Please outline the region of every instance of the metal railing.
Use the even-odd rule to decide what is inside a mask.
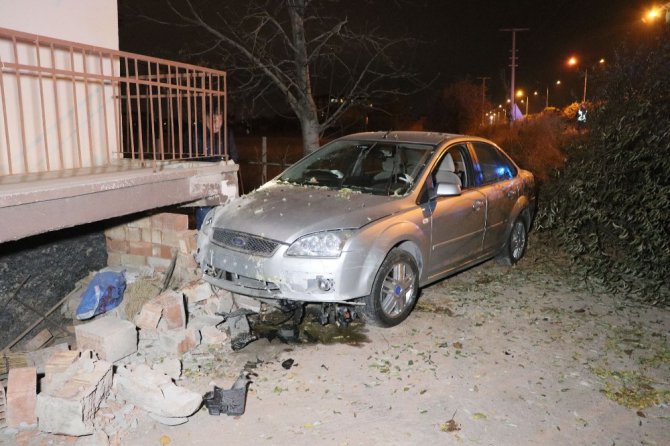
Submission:
[[[227,101],[225,72],[202,67],[0,28],[0,175],[9,175],[103,166],[125,159],[140,160],[143,165],[156,165],[159,160],[227,158]],[[211,112],[223,115],[221,131],[216,131],[205,125]]]

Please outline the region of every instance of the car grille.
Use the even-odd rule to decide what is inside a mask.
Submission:
[[[268,257],[272,256],[280,244],[274,241],[259,237],[250,234],[224,229],[215,228],[213,233],[212,240],[219,245],[237,251],[260,256]]]

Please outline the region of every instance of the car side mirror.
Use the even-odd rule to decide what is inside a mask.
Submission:
[[[461,186],[457,184],[449,183],[438,183],[436,191],[436,196],[461,196]]]

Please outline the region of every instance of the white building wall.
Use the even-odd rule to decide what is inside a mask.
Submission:
[[[8,28],[39,35],[78,42],[110,49],[118,49],[118,19],[117,0],[0,0],[0,27]]]
[[[114,92],[110,83],[84,81],[78,74],[119,74],[118,66],[108,58],[89,53],[85,54],[58,49],[53,52],[47,47],[41,47],[38,54],[35,44],[19,43],[15,46],[10,39],[0,38],[0,62],[15,63],[76,72],[74,76],[39,74],[35,71],[3,69],[1,73],[5,107],[0,108],[0,175],[57,170],[104,165],[114,158],[118,149],[114,107]],[[110,49],[118,49],[118,20],[116,0],[0,0],[0,27]]]

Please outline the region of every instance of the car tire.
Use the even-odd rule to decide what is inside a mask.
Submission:
[[[525,223],[521,217],[518,217],[515,221],[509,234],[507,240],[503,249],[496,259],[499,264],[507,266],[511,266],[517,263],[522,258],[525,253],[528,241],[528,231]]]
[[[398,249],[392,249],[381,265],[373,283],[371,294],[364,298],[363,314],[366,321],[376,326],[387,327],[395,326],[407,318],[416,303],[419,289],[419,271],[414,257],[404,250]]]

